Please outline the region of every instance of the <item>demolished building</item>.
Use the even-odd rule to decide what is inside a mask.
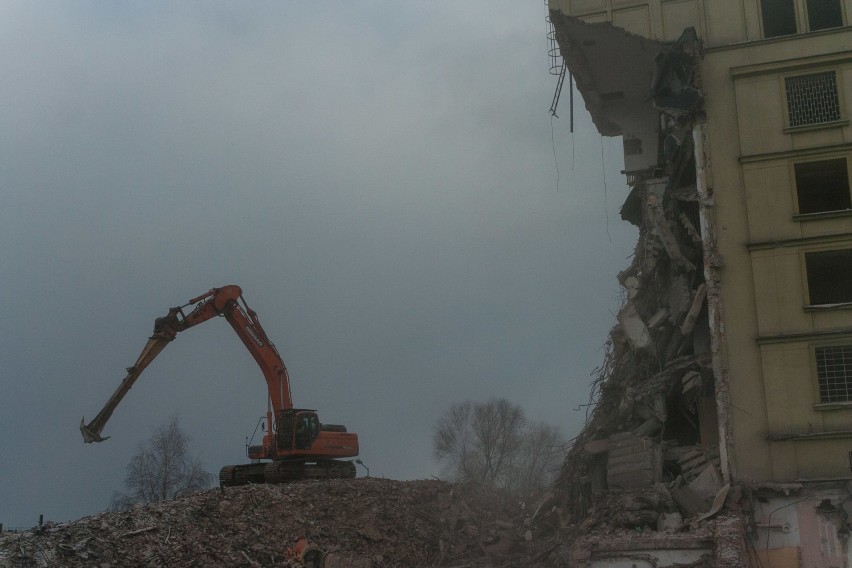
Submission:
[[[623,137],[625,173],[630,190],[620,214],[640,230],[632,264],[617,276],[627,296],[608,341],[606,358],[593,385],[594,409],[567,457],[558,483],[564,525],[576,534],[567,562],[575,566],[699,566],[848,566],[852,559],[848,549],[852,488],[852,203],[850,188],[852,72],[852,1],[838,0],[548,0],[558,50],[601,135]]]

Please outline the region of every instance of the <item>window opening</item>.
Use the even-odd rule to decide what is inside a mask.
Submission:
[[[842,14],[840,0],[807,0],[807,7],[809,30],[814,31],[838,27],[842,26]]]
[[[796,22],[794,0],[762,0],[761,4],[764,33],[764,37],[769,38],[793,34],[797,31],[796,26]]]
[[[852,401],[852,345],[840,345],[834,346],[816,347],[815,353],[817,372],[821,403],[844,402]]]
[[[852,248],[843,250],[823,251],[805,254],[805,259],[810,305],[818,305],[835,304],[852,302]]]
[[[296,419],[295,446],[299,449],[309,449],[311,445],[310,426],[310,415],[306,414],[300,414]]]
[[[794,164],[796,190],[798,199],[798,212],[803,214],[843,210],[852,208],[846,157],[834,159],[800,163]]]
[[[789,77],[785,78],[785,87],[789,118],[789,126],[794,127],[838,121],[841,117],[836,77],[834,70],[820,73]]]

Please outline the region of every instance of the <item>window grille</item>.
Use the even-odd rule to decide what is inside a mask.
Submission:
[[[843,402],[852,401],[852,345],[816,347],[815,351],[817,371],[821,403]]]
[[[834,71],[785,78],[786,95],[789,117],[789,126],[793,127],[825,123],[837,121],[841,118],[836,76]]]

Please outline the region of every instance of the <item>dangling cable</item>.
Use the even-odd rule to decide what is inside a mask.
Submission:
[[[552,149],[555,167],[556,169],[556,191],[558,194],[559,190],[560,175],[559,168],[555,146],[555,140],[553,120],[555,115],[551,115],[550,119],[551,133]],[[572,170],[573,168],[573,162],[572,164]],[[572,140],[573,142],[573,135]]]

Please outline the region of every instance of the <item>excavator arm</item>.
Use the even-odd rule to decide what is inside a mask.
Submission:
[[[100,435],[106,423],[119,403],[131,388],[144,369],[150,364],[172,339],[161,334],[154,333],[149,339],[142,352],[134,365],[127,368],[127,374],[122,380],[119,386],[95,418],[89,424],[85,424],[85,418],[81,419],[80,429],[83,436],[84,442],[88,443],[105,441],[110,436],[104,437]]]
[[[104,427],[118,405],[144,370],[175,337],[180,332],[218,316],[224,316],[248,350],[260,368],[267,382],[270,406],[277,416],[279,412],[293,408],[288,374],[282,358],[264,331],[255,312],[247,305],[238,286],[230,285],[212,289],[180,306],[169,309],[167,315],[155,320],[154,332],[146,344],[134,365],[127,368],[127,374],[104,406],[93,420],[87,424],[81,419],[80,429],[85,443],[101,442],[109,438],[100,436]],[[196,307],[188,314],[184,314],[184,308],[192,305]]]

